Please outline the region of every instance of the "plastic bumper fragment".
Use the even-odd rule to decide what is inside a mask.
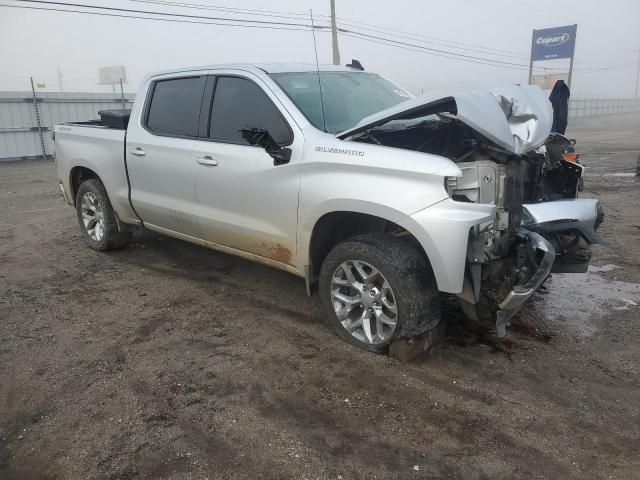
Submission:
[[[506,334],[506,329],[510,320],[521,308],[524,303],[530,298],[546,279],[550,272],[555,260],[555,251],[552,245],[540,235],[536,233],[527,231],[525,235],[529,247],[534,255],[534,258],[540,258],[537,269],[527,280],[520,284],[515,285],[512,290],[499,305],[499,309],[497,313],[496,324],[497,336],[502,339]]]

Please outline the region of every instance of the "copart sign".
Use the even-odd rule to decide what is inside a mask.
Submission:
[[[577,25],[572,25],[568,26],[533,31],[532,46],[532,61],[555,59],[572,58],[574,54]]]

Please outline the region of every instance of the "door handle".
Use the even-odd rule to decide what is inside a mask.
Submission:
[[[145,151],[142,148],[138,147],[133,150],[130,150],[130,154],[131,154],[135,156],[141,157],[146,155]]]
[[[218,166],[218,161],[216,160],[212,157],[208,155],[203,155],[205,156],[201,156],[197,157],[196,161],[200,164],[206,166]]]

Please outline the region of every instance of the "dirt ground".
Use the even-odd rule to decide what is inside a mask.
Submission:
[[[640,306],[640,207],[640,179],[619,174],[634,172],[640,148],[640,114],[574,120],[569,133],[577,138],[588,170],[585,196],[601,198],[607,215],[601,233],[609,244],[596,248],[592,273],[553,276],[548,295],[538,295],[531,306],[518,317],[506,340],[497,342],[486,330],[463,322],[455,309],[445,313],[449,327],[446,341],[417,362],[405,365],[389,357],[362,352],[337,339],[321,316],[318,297],[306,297],[303,280],[257,264],[143,231],[126,250],[98,254],[83,244],[73,210],[61,201],[52,162],[0,164],[0,477],[4,479],[253,479],[456,478],[460,479],[563,478],[640,479]]]

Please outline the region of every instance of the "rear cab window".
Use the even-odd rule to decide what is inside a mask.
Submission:
[[[197,137],[200,112],[204,89],[207,76],[198,76],[175,78],[160,80],[153,82],[144,122],[146,129],[157,135],[193,138]]]

